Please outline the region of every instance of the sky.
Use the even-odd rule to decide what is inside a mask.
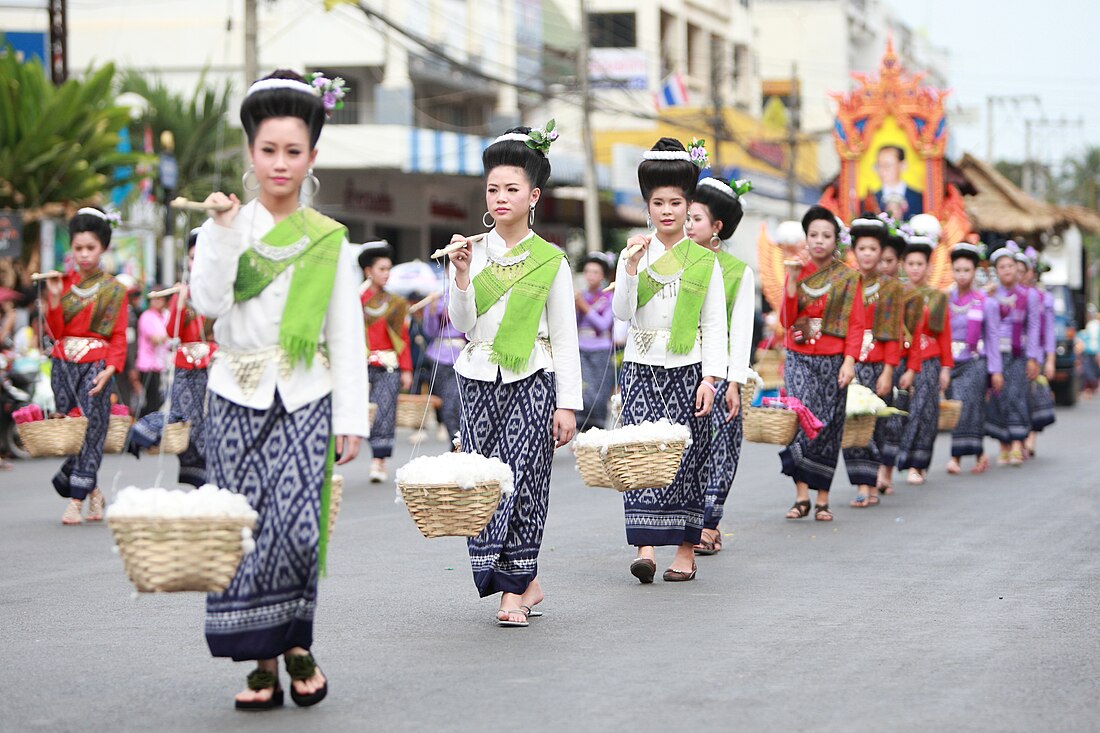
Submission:
[[[1017,0],[886,0],[891,8],[911,27],[926,34],[933,43],[950,49],[948,80],[954,96],[951,106],[958,104],[972,114],[952,125],[958,156],[967,151],[985,159],[987,149],[986,96],[1037,95],[1041,103],[1003,104],[994,107],[994,158],[1022,161],[1025,147],[1025,120],[1083,120],[1083,127],[1056,128],[1032,126],[1032,157],[1044,163],[1056,163],[1068,156],[1079,155],[1088,146],[1100,146],[1100,1],[1094,0],[1048,0],[1024,2]]]

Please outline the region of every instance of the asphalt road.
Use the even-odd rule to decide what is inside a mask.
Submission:
[[[367,460],[353,463],[321,593],[314,652],[331,681],[330,697],[316,709],[247,714],[232,710],[232,698],[251,666],[209,658],[202,635],[203,598],[199,593],[134,597],[105,526],[61,527],[63,504],[47,483],[56,461],[24,462],[0,476],[0,551],[7,560],[0,582],[5,659],[0,664],[0,731],[601,731],[1093,731],[1100,730],[1100,480],[1100,401],[1061,411],[1040,442],[1039,457],[1022,468],[949,478],[942,470],[948,439],[940,436],[930,482],[922,488],[900,487],[880,508],[848,509],[851,492],[837,477],[833,524],[782,520],[794,496],[772,446],[747,444],[728,510],[724,552],[701,560],[698,579],[692,583],[640,586],[627,572],[633,552],[625,545],[620,497],[614,491],[582,487],[567,450],[557,455],[550,512],[541,565],[546,614],[526,629],[498,629],[492,621],[497,602],[474,593],[462,539],[423,540],[390,486],[367,485]],[[112,456],[100,474],[103,485],[153,485],[157,461]],[[406,460],[413,448],[404,442],[397,456]]]

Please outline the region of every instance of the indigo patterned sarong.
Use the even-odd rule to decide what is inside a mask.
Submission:
[[[51,481],[55,489],[63,497],[83,500],[98,484],[97,475],[102,461],[104,445],[109,423],[110,411],[110,395],[114,386],[109,382],[102,392],[93,397],[88,394],[92,387],[96,376],[105,369],[105,362],[74,363],[52,358],[51,382],[57,412],[67,414],[78,406],[89,421],[84,441],[79,453],[66,459]]]
[[[737,471],[743,437],[743,425],[742,416],[745,404],[732,421],[726,422],[728,412],[725,402],[727,389],[740,389],[740,384],[722,380],[715,395],[714,408],[710,416],[711,436],[711,449],[707,457],[706,470],[706,486],[704,516],[704,529],[717,530],[724,514],[724,506]]]
[[[397,399],[400,391],[400,373],[371,365],[368,370],[370,401],[377,405],[377,409],[370,433],[369,442],[373,458],[389,458],[392,454],[394,443]]]
[[[934,441],[938,432],[939,404],[940,397],[939,382],[941,362],[939,357],[931,357],[923,360],[920,372],[916,374],[912,388],[912,395],[909,401],[909,416],[902,434],[896,465],[900,469],[927,469],[931,463]]]
[[[878,470],[882,462],[886,418],[876,418],[874,434],[869,446],[854,448],[844,448],[843,452],[846,469],[850,483],[854,486],[877,486]],[[885,366],[884,362],[857,362],[855,366],[856,378],[860,384],[874,391]]]
[[[579,432],[588,427],[606,429],[608,417],[608,405],[615,379],[614,366],[612,362],[613,351],[607,350],[580,350],[580,357],[584,408],[576,412],[576,419]]]
[[[1029,383],[1026,373],[1027,359],[1022,356],[1014,356],[1007,352],[1002,354],[1002,372],[1004,384],[1000,392],[991,392],[987,405],[985,428],[987,434],[1002,443],[1006,444],[1016,441],[1024,441],[1031,429],[1031,419],[1028,400]]]
[[[481,597],[503,592],[522,594],[537,574],[537,562],[547,515],[553,450],[552,423],[556,402],[556,385],[553,373],[541,370],[527,378],[507,384],[502,383],[498,370],[496,382],[481,381],[458,376],[462,399],[461,445],[463,451],[497,458],[512,468],[515,492],[502,499],[489,523],[478,536],[467,541],[475,585]]]
[[[839,371],[844,359],[844,355],[808,355],[788,350],[784,375],[788,394],[800,400],[823,424],[818,436],[810,441],[799,427],[792,443],[780,452],[783,473],[815,490],[829,492],[839,457],[845,419],[847,388],[840,389],[838,382]]]
[[[688,426],[691,432],[692,444],[684,452],[681,465],[672,483],[666,487],[634,490],[623,492],[627,542],[633,546],[662,546],[699,543],[703,526],[706,485],[705,468],[710,446],[710,416],[695,418],[695,396],[702,377],[701,365],[697,364],[669,369],[626,361],[622,368],[623,424],[629,425],[668,417],[672,422]]]
[[[434,374],[434,383],[431,383],[431,393],[439,397],[442,403],[439,409],[439,415],[451,438],[461,430],[461,408],[456,373],[452,365],[436,362],[426,358],[426,368],[429,374]]]
[[[908,420],[907,415],[893,415],[876,422],[876,441],[881,427],[882,442],[879,444],[881,448],[881,464],[891,468],[896,464],[902,435]],[[910,404],[909,393],[900,389],[898,385],[902,374],[906,371],[906,358],[902,357],[894,373],[894,389],[887,403],[902,411],[908,412]]]
[[[948,393],[951,399],[962,401],[960,420],[952,433],[952,456],[956,458],[966,456],[980,456],[984,453],[983,442],[985,431],[985,416],[986,396],[988,383],[987,362],[984,357],[976,357],[956,364],[952,371],[952,379]]]
[[[1031,429],[1039,433],[1046,427],[1055,423],[1055,403],[1053,393],[1049,385],[1043,384],[1038,381],[1029,382],[1029,407],[1031,415]]]
[[[294,647],[311,648],[318,579],[319,512],[331,436],[332,413],[331,394],[288,413],[277,393],[273,405],[265,411],[244,407],[211,392],[209,399],[206,428],[208,478],[212,483],[244,495],[259,515],[253,534],[257,549],[244,557],[226,592],[208,594],[205,626],[207,643],[214,656],[245,660],[273,658]]]

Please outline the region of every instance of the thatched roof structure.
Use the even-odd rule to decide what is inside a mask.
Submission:
[[[972,184],[977,193],[964,198],[966,212],[974,228],[1014,234],[1034,234],[1061,229],[1071,225],[1093,232],[1100,232],[1100,212],[1078,206],[1058,206],[1041,201],[1027,194],[989,164],[965,153],[958,166]]]

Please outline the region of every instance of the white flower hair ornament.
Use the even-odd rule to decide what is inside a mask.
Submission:
[[[344,99],[347,94],[348,88],[344,79],[340,77],[328,78],[321,72],[312,72],[308,78],[309,85],[315,95],[321,97],[327,116],[331,116],[334,111],[344,108]]]
[[[556,129],[556,120],[550,119],[543,128],[532,128],[523,141],[529,148],[539,151],[544,155],[548,155],[552,143],[558,139],[559,135]]]
[[[709,167],[709,156],[705,146],[705,139],[693,139],[687,150],[690,161],[699,169],[704,169]]]

